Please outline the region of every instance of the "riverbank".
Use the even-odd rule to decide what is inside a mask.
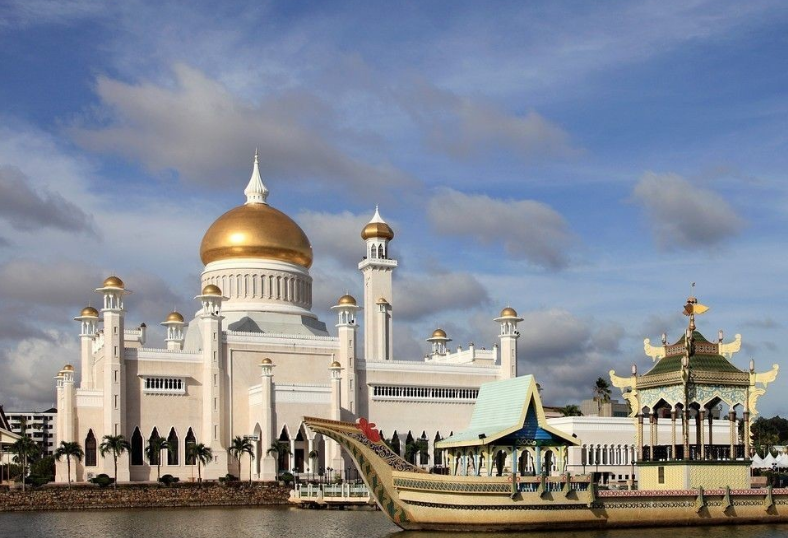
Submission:
[[[181,484],[165,487],[154,484],[119,484],[117,490],[111,487],[101,488],[91,485],[74,485],[71,490],[64,486],[46,486],[26,491],[16,490],[6,491],[0,490],[0,512],[67,510],[90,510],[127,508],[190,507],[226,506],[252,506],[287,505],[290,488],[273,484],[237,484],[225,485],[213,483],[204,483],[202,489],[195,484]]]

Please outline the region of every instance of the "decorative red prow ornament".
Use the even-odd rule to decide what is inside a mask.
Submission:
[[[380,442],[381,440],[380,434],[376,428],[375,423],[370,423],[366,419],[362,417],[357,420],[356,425],[369,440],[373,442]]]

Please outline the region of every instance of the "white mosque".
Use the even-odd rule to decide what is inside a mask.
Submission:
[[[146,327],[126,328],[124,298],[130,292],[120,278],[111,275],[95,291],[103,297],[101,311],[88,306],[79,314],[81,349],[78,381],[73,366],[67,364],[57,376],[57,441],[76,441],[85,449],[85,459],[72,467],[72,480],[84,481],[100,473],[113,474],[113,459],[99,457],[97,447],[105,435],[124,435],[132,449],[118,460],[118,481],[156,480],[157,458],[144,457],[149,438],[164,437],[174,449],[158,454],[162,472],[187,480],[195,476],[195,466],[185,450],[189,443],[202,443],[212,448],[213,458],[201,472],[204,478],[216,479],[228,473],[257,480],[274,480],[278,471],[345,474],[352,465],[334,442],[308,430],[301,422],[305,415],[341,420],[367,417],[389,438],[398,440],[401,454],[409,440],[426,439],[429,449],[424,464],[441,465],[441,457],[433,443],[466,426],[481,383],[517,376],[518,314],[507,306],[494,321],[500,324],[499,342],[486,348],[448,349],[450,340],[441,328],[430,333],[431,353],[422,360],[403,360],[395,355],[392,326],[396,306],[391,277],[398,264],[389,251],[394,232],[377,211],[361,232],[364,247],[358,267],[363,279],[363,302],[344,294],[334,307],[336,334],[332,335],[312,311],[312,251],[308,237],[290,217],[271,206],[255,159],[251,178],[244,192],[247,201],[218,218],[204,235],[199,252],[204,266],[195,311],[189,320],[177,311],[164,316],[166,348],[146,348]],[[248,437],[256,447],[253,461],[243,457],[239,463],[227,453],[235,436]],[[66,482],[68,473],[65,461],[58,463],[56,481]],[[285,443],[289,450],[268,454],[274,443]],[[362,313],[364,328],[364,343],[357,342]]]

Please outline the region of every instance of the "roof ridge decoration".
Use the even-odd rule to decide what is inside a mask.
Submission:
[[[259,153],[256,148],[255,153],[252,173],[248,184],[243,193],[247,196],[246,204],[267,204],[267,199],[269,192],[263,182],[259,169]]]

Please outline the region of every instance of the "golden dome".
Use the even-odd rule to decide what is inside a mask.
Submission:
[[[69,364],[66,364],[63,368],[64,371],[74,371],[74,369],[73,365]]]
[[[306,234],[292,219],[282,212],[264,203],[249,203],[230,210],[216,220],[204,235],[200,249],[200,255],[203,263],[207,264],[216,261],[244,257],[270,259],[294,263],[307,268],[311,266],[313,259],[312,249]]]
[[[115,276],[111,276],[104,280],[102,287],[107,288],[115,288],[124,289],[124,285],[123,281],[119,278]]]
[[[174,311],[169,314],[168,315],[165,320],[165,323],[170,322],[180,322],[180,323],[184,322],[184,318],[183,317],[179,312],[175,311]]]
[[[356,299],[352,296],[348,294],[346,294],[339,298],[338,303],[340,305],[357,305]]]
[[[333,361],[330,366],[330,368],[341,368],[341,364],[337,361]]]
[[[269,358],[263,358],[260,364],[263,365],[269,365],[273,364],[271,359]]]
[[[446,338],[447,336],[446,332],[442,329],[438,328],[432,334],[432,338]]]
[[[204,287],[201,294],[204,295],[208,295],[221,296],[222,294],[221,290],[217,286],[210,284]]]
[[[97,310],[94,308],[90,306],[83,308],[80,314],[80,317],[95,317],[97,318],[99,314]]]
[[[394,239],[394,232],[388,224],[384,222],[369,222],[363,229],[360,236],[365,240],[371,238],[382,238],[390,240]]]
[[[499,317],[517,317],[517,313],[514,309],[510,307],[505,307],[501,312]]]

